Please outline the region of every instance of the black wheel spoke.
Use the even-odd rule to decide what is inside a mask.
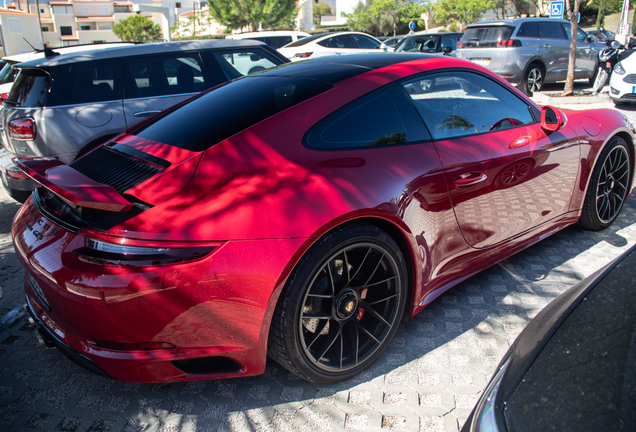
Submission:
[[[329,322],[328,320],[323,320],[316,329],[316,330],[312,338],[309,339],[307,345],[307,349],[310,349],[314,342],[320,337],[326,326]]]
[[[398,278],[398,276],[396,275],[394,275],[380,281],[375,282],[373,283],[369,283],[365,284],[366,287],[370,287],[378,285],[383,284],[390,281]]]
[[[319,362],[324,357],[327,352],[333,345],[340,335],[341,327],[337,329],[332,331],[331,328],[327,336],[327,338],[321,350],[314,355],[315,359]]]
[[[301,318],[310,319],[314,319],[325,320],[331,318],[332,314],[328,311],[318,311],[320,312],[310,313],[304,313]]]
[[[381,263],[384,258],[384,254],[382,254],[382,255],[376,264],[373,270],[368,278],[362,286],[367,286],[375,275]]]
[[[359,326],[358,329],[364,333],[367,336],[374,341],[374,342],[379,344],[380,342],[377,338],[365,328],[363,326]]]
[[[360,302],[360,306],[365,312],[369,314],[386,326],[390,326],[390,323],[379,313],[368,304],[364,302]]]
[[[397,293],[393,294],[388,296],[388,297],[373,301],[374,302],[367,302],[368,305],[374,305],[382,303],[392,299],[395,298],[399,297],[399,294]]]
[[[359,272],[364,266],[366,261],[369,256],[369,252],[370,253],[372,249],[369,247],[366,252],[364,257],[362,261],[358,267],[353,275],[350,280],[355,280]]]

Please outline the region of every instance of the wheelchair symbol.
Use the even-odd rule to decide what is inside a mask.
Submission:
[[[552,2],[551,5],[551,12],[550,16],[553,17],[557,17],[561,18],[563,15],[563,2]]]

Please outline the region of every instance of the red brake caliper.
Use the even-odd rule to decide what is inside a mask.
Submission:
[[[361,320],[365,312],[362,308],[358,308],[357,315],[356,319],[357,319],[358,323]],[[368,287],[364,287],[360,292],[360,298],[364,300],[366,297],[368,289]]]

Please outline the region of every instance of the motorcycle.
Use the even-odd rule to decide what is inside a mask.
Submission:
[[[609,47],[604,49],[599,53],[598,70],[592,89],[595,93],[599,93],[608,81],[614,67],[618,62],[627,58],[634,51],[631,49],[627,49],[617,41],[615,40],[611,42]]]

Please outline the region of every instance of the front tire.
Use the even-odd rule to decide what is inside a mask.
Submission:
[[[334,383],[353,377],[372,364],[386,348],[396,332],[404,311],[408,291],[406,266],[401,251],[393,239],[383,231],[374,226],[366,224],[353,224],[341,228],[318,241],[296,267],[282,292],[272,319],[269,353],[278,363],[299,376],[316,383]]]
[[[535,91],[540,91],[543,85],[544,77],[544,70],[540,65],[536,64],[532,64],[527,70],[521,83],[521,89],[523,93],[530,97],[532,97]]]
[[[627,144],[621,137],[615,136],[608,143],[601,153],[593,170],[585,199],[581,216],[579,220],[579,225],[586,230],[599,231],[609,227],[619,215],[631,184],[631,160]]]

